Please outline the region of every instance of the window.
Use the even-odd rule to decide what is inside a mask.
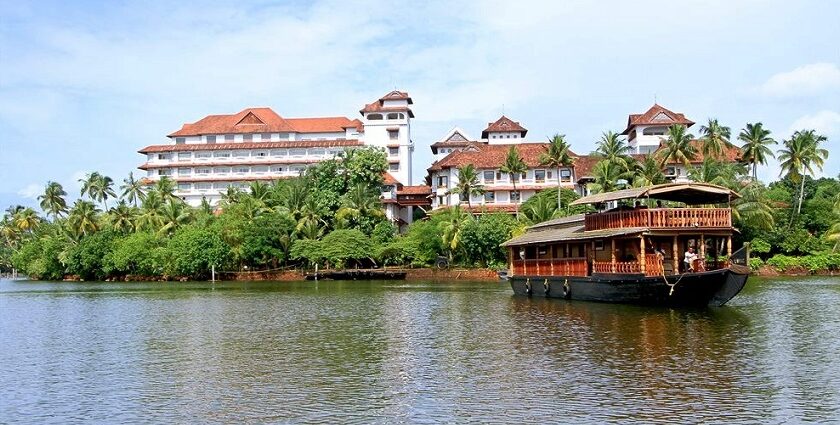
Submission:
[[[468,197],[466,193],[461,192],[460,194],[459,192],[459,200],[462,202],[466,202],[468,201]]]
[[[561,182],[570,182],[571,180],[571,170],[569,169],[561,169],[560,172],[560,178]]]
[[[523,180],[527,179],[527,172],[525,172],[521,174],[521,179]]]
[[[268,156],[268,152],[264,151],[258,151],[253,154],[254,157],[263,158],[267,157]]]
[[[257,174],[264,174],[268,172],[268,166],[254,166],[253,168],[253,172]]]
[[[161,176],[169,176],[172,174],[170,169],[159,169],[158,171],[158,175]]]
[[[235,137],[234,136],[233,134],[228,134],[224,136],[226,142],[233,142]]]
[[[514,134],[516,135],[513,135],[513,137],[514,139],[518,138],[518,135]]]
[[[215,189],[219,189],[224,190],[228,188],[231,184],[228,182],[218,182],[213,184],[213,188]]]
[[[666,133],[666,127],[648,127],[650,128],[645,128],[643,131],[643,135],[665,135]]]
[[[248,158],[249,156],[249,151],[245,150],[238,150],[233,152],[233,156],[234,156],[237,158]]]
[[[262,133],[261,136],[261,140],[264,141],[270,141],[271,139],[271,134],[269,133]]]
[[[553,178],[553,171],[547,171],[546,176],[546,178],[550,180],[551,179]]]
[[[229,158],[230,156],[230,152],[224,151],[218,151],[213,153],[213,157],[216,158]]]
[[[399,171],[399,163],[390,163],[389,166],[389,171]]]
[[[167,153],[165,154],[158,154],[157,160],[169,160],[171,157],[171,155]]]
[[[514,203],[516,203],[520,202],[521,198],[521,194],[520,191],[511,191],[510,194],[510,201]]]
[[[243,134],[243,142],[252,142],[253,140],[253,134]]]
[[[272,166],[271,168],[271,172],[274,173],[282,173],[283,171],[283,167],[277,166]]]
[[[395,113],[391,113],[387,114],[387,119],[390,120],[397,119],[399,118],[399,114]]]
[[[510,139],[508,138],[512,137],[510,135],[506,135],[506,138]]]
[[[178,145],[185,144],[185,137],[176,137],[175,140],[175,144]]]
[[[502,174],[499,170],[497,173],[496,171],[496,180],[502,180],[503,175]]]
[[[190,175],[191,173],[191,169],[189,168],[179,168],[178,170],[178,174],[179,176],[183,176]]]
[[[188,152],[179,152],[178,155],[178,160],[181,161],[187,161],[191,159],[192,153]]]
[[[192,187],[190,183],[179,183],[178,186],[178,190],[181,191],[187,191],[191,190],[191,186]]]
[[[211,152],[205,151],[195,152],[195,158],[198,159],[207,159],[211,158],[212,155]]]
[[[368,116],[368,120],[382,120],[383,118],[382,114],[381,114],[375,113],[377,114],[369,114]]]
[[[398,156],[399,154],[399,147],[389,147],[388,150],[389,156]]]
[[[306,150],[304,149],[292,149],[291,151],[290,149],[290,154],[292,157],[299,158],[306,156]]]
[[[494,180],[495,172],[491,170],[488,170],[483,172],[483,176],[485,184],[490,184],[494,183]]]
[[[544,183],[546,178],[546,171],[541,169],[537,169],[539,170],[534,170],[534,178],[536,183]]]
[[[665,174],[667,176],[673,176],[677,175],[675,167],[666,167]]]
[[[312,156],[317,157],[321,157],[325,156],[325,152],[326,153],[324,149],[310,149],[309,151],[309,155]]]
[[[489,191],[484,193],[484,199],[485,203],[495,203],[495,192],[491,191]]]
[[[445,188],[448,186],[448,177],[446,176],[439,176],[438,179],[438,187]]]
[[[209,168],[197,168],[195,172],[198,174],[206,175],[211,173],[211,169]]]
[[[289,133],[279,133],[278,136],[280,140],[288,140],[289,138]]]
[[[203,182],[201,183],[195,183],[195,186],[196,190],[203,191],[208,190],[212,188],[212,184],[211,183]]]
[[[206,136],[205,136],[207,145],[208,144],[215,144],[216,142],[216,136],[214,135],[208,135]]]
[[[399,136],[399,130],[388,130],[388,135],[390,140],[397,140]]]
[[[230,168],[226,167],[217,167],[219,168],[214,168],[213,171],[214,174],[226,174],[230,172]]]
[[[244,174],[249,172],[250,170],[250,168],[246,166],[240,166],[235,168],[236,173],[240,174]]]

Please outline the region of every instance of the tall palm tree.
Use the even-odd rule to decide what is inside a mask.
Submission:
[[[467,200],[468,208],[471,212],[471,197],[481,195],[486,192],[483,185],[480,184],[478,174],[473,164],[467,164],[458,168],[458,183],[450,191],[450,193],[459,194]]]
[[[28,207],[20,211],[19,211],[12,217],[14,225],[21,231],[30,233],[37,227],[41,220],[38,216],[34,209]]]
[[[790,139],[783,141],[784,146],[779,152],[778,158],[781,162],[782,173],[788,175],[792,181],[800,183],[800,191],[797,210],[797,214],[801,214],[801,207],[804,195],[804,178],[806,174],[815,175],[814,168],[821,170],[824,163],[828,156],[828,150],[819,147],[820,143],[827,140],[826,136],[819,135],[813,130],[801,130],[795,132]]]
[[[136,207],[139,200],[140,202],[144,201],[146,192],[145,187],[142,181],[134,179],[133,172],[130,172],[128,177],[123,180],[124,184],[120,186],[121,196],[125,198]]]
[[[179,200],[171,200],[166,203],[162,211],[161,218],[161,226],[158,233],[164,235],[170,235],[175,232],[178,228],[188,223],[191,218],[191,210],[185,203]]]
[[[174,181],[167,176],[161,176],[160,179],[155,182],[154,186],[154,190],[157,191],[163,201],[175,200],[180,201],[180,199],[174,194],[176,189],[176,185]]]
[[[767,157],[776,157],[768,146],[777,144],[776,140],[770,137],[771,132],[763,128],[763,124],[759,122],[754,124],[748,123],[744,129],[742,129],[738,137],[744,144],[742,148],[742,159],[752,165],[752,174],[753,180],[757,180],[757,164],[767,165]]]
[[[619,134],[609,131],[602,134],[601,139],[597,142],[596,155],[622,167],[627,170],[631,168],[634,161],[630,155],[633,148],[626,144]]]
[[[345,228],[360,225],[363,218],[367,217],[384,218],[384,213],[381,208],[380,195],[376,189],[370,187],[364,184],[359,183],[350,188],[350,191],[342,197],[342,205],[335,214],[335,218],[336,222]]]
[[[93,200],[97,200],[94,198],[96,191],[95,187],[99,184],[101,176],[99,172],[93,171],[95,172],[88,173],[85,177],[78,180],[81,184],[80,196],[84,196],[86,195]]]
[[[447,248],[450,261],[454,260],[454,254],[461,246],[462,231],[467,224],[471,219],[471,215],[460,208],[460,205],[456,205],[440,214],[444,214],[444,219],[438,224],[444,246]]]
[[[598,162],[593,169],[593,175],[595,180],[591,187],[593,193],[604,193],[626,188],[627,185],[620,183],[621,180],[630,181],[633,177],[633,173],[624,169],[621,164],[604,159]]]
[[[666,179],[661,167],[653,157],[647,154],[634,168],[633,173],[633,186],[640,187],[665,183]]]
[[[732,211],[733,219],[740,223],[748,224],[753,227],[769,231],[773,230],[775,224],[771,206],[765,194],[766,189],[760,182],[754,181],[748,184],[743,186],[739,192],[740,197],[732,202]]]
[[[104,203],[105,209],[107,209],[107,199],[110,197],[116,197],[116,194],[113,189],[113,180],[109,177],[96,172],[92,172],[85,178],[79,180],[82,184],[81,194],[83,195],[87,194],[92,200]]]
[[[561,209],[546,197],[542,196],[532,198],[523,210],[524,219],[528,224],[532,225],[546,221],[556,217]]]
[[[561,178],[560,174],[561,168],[567,168],[572,167],[574,163],[574,159],[571,155],[570,145],[565,140],[565,135],[560,134],[556,134],[549,139],[549,144],[545,152],[542,153],[539,158],[540,165],[557,169],[556,174],[557,182],[558,202],[557,209],[561,209]]]
[[[258,201],[262,203],[266,203],[270,197],[271,189],[269,185],[263,182],[259,181],[252,181],[249,186],[249,190],[251,197]]]
[[[69,214],[68,223],[73,232],[83,236],[86,236],[99,230],[99,223],[98,216],[99,210],[94,203],[80,199],[75,202]]]
[[[124,233],[134,232],[136,228],[137,208],[126,204],[125,200],[120,200],[118,204],[109,210],[107,216],[108,221],[115,230]]]
[[[718,159],[722,157],[726,150],[732,146],[729,140],[731,135],[731,131],[730,127],[724,126],[719,123],[717,119],[710,118],[706,125],[701,126],[700,131],[703,135],[701,140],[702,144],[702,152],[704,156]]]
[[[510,176],[514,191],[518,194],[516,187],[516,182],[519,176],[527,171],[528,167],[519,153],[515,145],[511,145],[507,153],[505,160],[500,168],[501,172],[506,173]],[[516,214],[518,217],[519,209],[518,210],[519,202],[515,202]],[[520,196],[520,200],[521,202],[521,194]]]
[[[687,168],[691,166],[691,161],[695,158],[697,153],[696,149],[692,143],[694,136],[688,132],[684,125],[674,124],[669,126],[663,149],[658,150],[658,159],[661,167],[670,162],[676,162],[684,164]]]
[[[699,166],[691,168],[688,172],[688,177],[693,181],[713,184],[726,187],[735,188],[737,181],[737,173],[734,167],[729,166],[729,164],[716,160],[711,157],[707,157]]]
[[[44,193],[37,198],[40,200],[40,206],[42,210],[53,216],[53,222],[63,213],[67,212],[67,206],[66,201],[64,198],[67,194],[60,183],[49,181],[46,186]]]
[[[242,193],[237,187],[232,185],[228,186],[225,192],[221,194],[221,201],[223,205],[231,205],[237,203]]]
[[[139,227],[152,231],[158,231],[163,224],[163,210],[165,206],[161,196],[155,189],[147,193],[146,197],[141,206],[140,210],[140,214],[137,218],[137,223]]]
[[[15,225],[11,215],[5,214],[0,222],[0,237],[2,237],[6,246],[10,248],[15,248],[21,237],[21,230]]]

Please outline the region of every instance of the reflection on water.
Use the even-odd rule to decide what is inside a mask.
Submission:
[[[407,282],[187,283],[93,284],[0,281],[0,423],[13,422],[245,422],[555,422],[715,422],[738,423],[840,420],[840,278],[815,278],[794,280],[751,280],[745,292],[721,309],[680,310],[513,297],[505,284],[470,282],[443,284]]]

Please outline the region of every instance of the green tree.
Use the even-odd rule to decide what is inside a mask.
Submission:
[[[161,212],[160,222],[161,226],[158,232],[165,235],[170,235],[176,231],[180,227],[190,223],[192,216],[192,210],[183,201],[170,199],[165,205]]]
[[[163,226],[163,211],[165,207],[164,202],[157,190],[152,190],[147,193],[145,198],[142,203],[139,215],[136,222],[138,228],[156,232]]]
[[[633,170],[633,186],[637,187],[641,187],[653,185],[662,184],[666,182],[665,176],[658,162],[651,155],[646,155],[642,160],[637,163]]]
[[[771,136],[771,132],[763,128],[763,124],[759,122],[754,124],[747,123],[745,128],[741,130],[738,139],[744,143],[742,147],[742,160],[752,165],[752,178],[757,181],[757,164],[767,164],[768,157],[776,157],[768,146],[778,144]]]
[[[609,131],[602,134],[601,138],[597,143],[595,154],[599,157],[612,163],[619,166],[619,168],[628,171],[631,169],[635,161],[630,155],[632,149],[619,134],[617,134],[612,131]]]
[[[68,194],[64,190],[61,184],[51,181],[46,184],[44,193],[38,197],[41,209],[47,213],[53,215],[53,221],[57,220],[60,215],[67,212],[67,205],[64,197]]]
[[[68,224],[71,230],[80,235],[85,236],[95,233],[99,230],[99,216],[98,218],[99,209],[91,202],[79,199],[74,204],[68,216]]]
[[[480,184],[478,174],[473,164],[467,164],[458,168],[458,183],[452,188],[450,192],[456,194],[460,194],[462,199],[466,199],[470,212],[471,210],[471,197],[481,195],[485,193],[484,186]]]
[[[521,174],[527,172],[528,167],[522,157],[519,153],[515,145],[511,145],[504,161],[500,168],[500,171],[509,175],[513,186],[513,192],[518,193],[516,186],[516,182]],[[518,207],[519,201],[515,202],[516,208],[516,215],[518,216],[519,211]]]
[[[77,275],[86,280],[104,280],[107,276],[104,259],[112,252],[114,242],[116,238],[116,233],[109,231],[101,231],[82,238],[77,245],[71,245],[65,257],[67,271],[71,274]]]
[[[364,183],[356,183],[346,195],[342,197],[342,207],[335,213],[335,221],[343,229],[355,228],[360,230],[366,234],[370,234],[376,224],[380,221],[385,219],[385,215],[382,209],[379,192],[377,188],[368,186]]]
[[[115,240],[112,249],[104,258],[104,266],[111,274],[122,276],[128,275],[153,276],[161,274],[163,270],[162,246],[163,241],[150,232],[140,231]]]
[[[124,233],[129,233],[136,230],[136,222],[138,213],[136,208],[127,204],[122,199],[117,205],[108,211],[107,218],[110,225],[118,232]]]
[[[731,131],[730,127],[724,126],[719,123],[717,119],[710,118],[706,125],[701,126],[700,131],[703,136],[701,139],[702,145],[702,150],[704,157],[709,158],[718,159],[722,158],[724,154],[732,145],[730,142]]]
[[[556,134],[549,139],[549,143],[546,151],[541,154],[539,158],[540,165],[557,169],[556,175],[557,183],[558,202],[557,207],[558,210],[562,208],[559,203],[561,199],[560,193],[562,189],[560,172],[561,168],[568,168],[573,166],[574,160],[571,153],[570,146],[565,140],[565,135],[560,134]]]
[[[461,241],[462,231],[464,227],[471,219],[471,215],[463,210],[458,204],[439,213],[441,220],[438,225],[443,245],[447,249],[450,261],[454,260],[455,254],[461,247]]]
[[[41,223],[41,219],[33,209],[28,207],[18,211],[13,216],[13,223],[20,231],[30,233]]]
[[[123,185],[120,186],[121,196],[136,207],[138,203],[138,200],[142,202],[145,198],[145,186],[141,180],[136,180],[133,175],[133,172],[130,172],[128,177],[123,180]]]
[[[800,190],[797,211],[797,215],[801,213],[801,207],[804,195],[804,175],[809,174],[814,175],[814,168],[821,170],[825,160],[828,156],[828,151],[820,147],[820,143],[827,140],[826,136],[819,135],[813,130],[801,130],[794,133],[791,138],[783,142],[783,147],[779,152],[779,159],[781,162],[782,173],[786,173],[791,180],[800,183]]]
[[[681,163],[690,168],[691,163],[697,155],[696,149],[692,142],[694,136],[688,132],[684,125],[674,124],[669,126],[664,145],[657,153],[660,167],[664,167],[669,162]]]
[[[245,224],[242,230],[242,244],[243,250],[242,255],[246,263],[252,266],[270,266],[277,267],[279,262],[286,262],[290,240],[293,236],[296,223],[289,214],[265,214],[256,218],[253,222]]]
[[[176,189],[176,185],[174,181],[167,176],[163,175],[157,180],[154,185],[153,190],[158,193],[163,201],[176,200],[180,201],[180,199],[174,194]]]
[[[598,162],[593,169],[593,175],[595,180],[590,187],[593,193],[604,193],[626,188],[627,184],[633,177],[633,173],[627,170],[619,163],[615,163],[605,159]],[[621,183],[622,180],[626,183]]]
[[[483,267],[491,266],[500,267],[506,263],[506,251],[500,245],[510,238],[514,230],[519,227],[518,223],[511,215],[502,213],[483,214],[475,220],[468,221],[463,227],[461,241],[466,258],[469,263],[477,263]]]
[[[226,263],[227,255],[229,248],[218,234],[208,229],[200,228],[190,225],[177,229],[165,246],[163,258],[166,258],[165,271],[170,274],[177,276],[185,276],[197,279],[204,279],[210,276],[212,266],[223,267]]]

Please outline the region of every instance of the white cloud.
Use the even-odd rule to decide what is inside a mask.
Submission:
[[[779,73],[770,77],[758,90],[762,94],[777,97],[795,97],[821,94],[828,91],[840,90],[840,67],[831,63],[815,63],[801,66],[791,71]]]
[[[815,114],[803,116],[794,121],[790,128],[791,132],[804,129],[815,129],[818,133],[826,135],[836,135],[840,136],[840,113],[829,110],[822,110]]]
[[[22,197],[29,199],[36,200],[38,196],[42,193],[43,189],[43,185],[35,183],[31,183],[18,190],[17,194]]]

